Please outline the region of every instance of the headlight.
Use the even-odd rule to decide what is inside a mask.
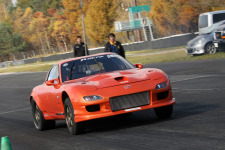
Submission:
[[[198,44],[202,44],[202,42],[206,39],[202,38],[198,41]]]
[[[88,96],[82,97],[85,99],[83,100],[90,101],[91,101],[103,99],[101,96],[95,95],[91,95],[93,96]]]
[[[162,82],[164,83],[161,83],[156,86],[156,89],[161,89],[167,87],[167,82]]]

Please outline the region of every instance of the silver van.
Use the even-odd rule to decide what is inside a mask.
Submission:
[[[225,10],[220,10],[222,11],[218,11],[203,13],[199,15],[199,35],[193,39],[188,42],[186,48],[188,56],[189,55],[194,55],[194,56],[207,53],[208,54],[212,54],[216,52],[216,48],[215,48],[213,43],[214,37],[214,32],[217,27],[225,23]]]

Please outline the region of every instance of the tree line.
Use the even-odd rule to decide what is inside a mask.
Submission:
[[[21,52],[28,52],[32,50],[39,51],[43,54],[54,53],[56,48],[57,49],[63,48],[64,51],[69,51],[75,42],[78,35],[83,35],[82,30],[82,25],[80,4],[80,0],[17,0],[17,3],[14,5],[11,0],[0,0],[0,61],[6,61],[10,59],[12,53]],[[155,34],[162,36],[164,35],[191,32],[197,31],[197,26],[198,15],[204,12],[225,9],[225,0],[144,0],[137,0],[137,5],[150,5],[150,13],[146,15],[153,21]],[[114,21],[128,19],[128,13],[126,9],[131,6],[130,0],[115,0],[111,1],[101,0],[83,0],[84,5],[83,10],[85,19],[87,39],[89,47],[102,46],[107,40],[107,34],[114,31]],[[126,32],[116,33],[116,34],[122,42],[127,42]]]

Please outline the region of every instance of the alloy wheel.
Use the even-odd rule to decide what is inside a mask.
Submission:
[[[72,130],[73,126],[73,119],[72,116],[73,118],[72,112],[67,104],[66,109],[66,123],[69,129]]]
[[[208,54],[212,54],[216,53],[216,49],[213,44],[210,44],[207,48],[207,52]]]
[[[37,105],[36,105],[35,109],[36,107],[35,112],[35,126],[38,127],[39,127],[40,123],[40,118],[41,120],[40,116],[39,109]]]

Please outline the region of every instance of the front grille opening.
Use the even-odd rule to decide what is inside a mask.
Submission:
[[[196,50],[194,49],[191,48],[187,49],[188,53],[192,53]]]
[[[100,106],[98,105],[93,105],[89,106],[86,106],[86,110],[89,112],[93,112],[100,111]]]
[[[164,91],[166,92],[158,93],[157,96],[157,100],[162,100],[167,98],[169,94],[169,91]]]
[[[149,91],[145,91],[145,92],[136,93],[125,95],[114,97],[110,98],[110,102],[111,108],[113,112],[116,111],[122,110],[126,109],[131,108],[142,106],[148,105],[150,104],[150,100]]]

